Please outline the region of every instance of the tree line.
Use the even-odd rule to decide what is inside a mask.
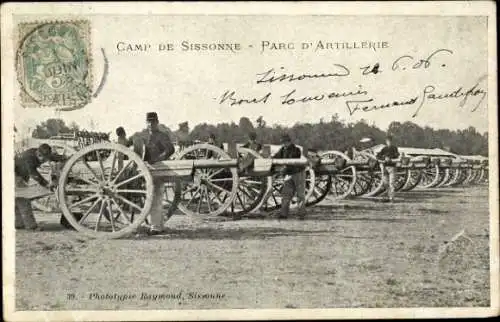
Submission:
[[[389,125],[388,130],[384,131],[363,119],[354,123],[348,123],[340,120],[339,116],[335,114],[328,120],[321,119],[318,123],[298,123],[289,127],[278,125],[269,125],[261,116],[253,122],[247,117],[243,117],[237,122],[211,124],[205,123],[199,124],[190,129],[188,122],[181,123],[175,132],[163,124],[160,124],[160,129],[168,133],[173,140],[206,141],[210,134],[214,134],[219,142],[246,142],[249,132],[255,132],[260,142],[267,144],[279,144],[281,136],[285,132],[289,134],[297,144],[320,150],[335,150],[344,151],[358,144],[361,139],[367,137],[371,138],[374,145],[383,143],[387,134],[392,134],[395,145],[403,147],[428,148],[440,148],[461,155],[488,155],[488,132],[481,134],[472,126],[462,130],[434,129],[427,126],[423,127],[411,122],[393,122]],[[33,137],[46,138],[56,135],[61,132],[67,132],[78,129],[78,124],[72,123],[69,127],[60,119],[49,119],[36,127],[32,134]],[[147,131],[143,129],[128,136],[133,137],[146,135]],[[108,131],[114,133],[115,128]]]

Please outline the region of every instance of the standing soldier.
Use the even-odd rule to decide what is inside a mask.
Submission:
[[[127,139],[126,137],[126,133],[123,127],[119,126],[116,130],[116,134],[118,138],[116,143],[123,145],[127,147],[129,147],[133,145],[133,143],[132,139]],[[117,169],[119,172],[123,167],[123,163],[126,158],[121,152],[118,156],[118,160]]]
[[[208,144],[213,145],[223,150],[224,150],[224,146],[222,143],[218,143],[216,137],[214,133],[210,133],[208,139]],[[214,156],[213,152],[209,150],[207,153],[207,158],[209,159],[213,157],[215,157]]]
[[[224,149],[224,147],[222,143],[218,143],[217,140],[216,135],[214,133],[210,133],[209,135],[208,142],[210,144],[216,146],[221,149]]]
[[[300,219],[304,219],[305,215],[305,172],[302,167],[292,166],[285,166],[281,172],[285,176],[283,186],[281,191],[282,201],[281,210],[279,218],[288,218],[289,214],[291,200],[295,194],[297,195],[298,207],[298,214]],[[288,134],[284,134],[281,139],[282,143],[282,147],[280,149],[273,157],[274,158],[282,159],[297,158],[301,158],[301,149],[295,145]]]
[[[159,120],[156,112],[149,112],[146,116],[146,120],[148,133],[143,144],[143,158],[147,163],[152,164],[168,159],[173,154],[175,150],[168,134],[159,130]],[[150,235],[162,234],[164,221],[163,207],[164,183],[162,179],[153,179],[154,189],[153,202],[150,213],[151,217],[151,222]]]
[[[255,131],[253,131],[248,134],[249,140],[241,147],[251,149],[257,152],[261,151],[262,147],[262,143],[261,145],[258,141],[257,143],[257,135]]]
[[[37,148],[31,148],[21,153],[15,157],[15,182],[16,188],[27,188],[29,179],[31,178],[47,189],[54,190],[56,186],[55,178],[51,178],[50,182],[45,179],[38,171],[38,169],[43,163],[51,161],[56,162],[60,162],[64,161],[64,157],[59,155],[53,154],[51,147],[47,144],[42,144]],[[15,197],[15,228],[17,229],[40,230],[36,222],[31,205],[31,200],[21,197]],[[61,215],[61,224],[64,225],[65,217]]]
[[[118,138],[117,141],[117,143],[123,145],[127,147],[130,147],[133,143],[131,139],[127,139],[126,134],[126,133],[123,127],[122,128],[121,126],[116,129],[116,134]]]
[[[396,165],[393,159],[397,159],[399,156],[398,148],[392,143],[392,136],[388,135],[386,139],[386,146],[377,154],[377,158],[383,162],[384,166],[384,183],[387,188],[388,192],[388,201],[391,202],[393,201],[395,192],[394,188],[396,177],[396,171],[395,167]]]

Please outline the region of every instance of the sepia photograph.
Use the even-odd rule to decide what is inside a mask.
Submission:
[[[237,320],[355,318],[484,317],[499,314],[498,124],[495,2],[395,2],[393,3],[372,2],[278,3],[133,3],[8,3],[2,5],[2,226],[4,319],[8,321]]]

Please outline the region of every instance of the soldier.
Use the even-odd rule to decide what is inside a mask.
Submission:
[[[159,120],[156,112],[148,112],[146,118],[148,133],[144,143],[143,159],[150,164],[166,160],[175,152],[175,150],[168,134],[159,130]],[[150,235],[162,234],[164,221],[163,206],[162,204],[164,191],[164,180],[154,179],[154,190],[153,203],[151,209],[151,222]]]
[[[222,143],[218,143],[216,137],[217,136],[213,133],[211,133],[209,134],[208,143],[210,144],[219,147],[220,149],[224,149],[224,147]]]
[[[224,150],[224,146],[222,143],[218,143],[216,137],[214,133],[210,133],[208,139],[207,143],[211,145],[213,145],[223,150]],[[214,153],[212,151],[208,151],[207,154],[207,158],[209,159],[213,157],[214,157]]]
[[[388,135],[386,139],[386,145],[377,155],[377,159],[378,159],[384,162],[384,183],[387,188],[388,194],[388,201],[391,202],[393,201],[395,192],[394,188],[396,177],[396,171],[395,167],[396,165],[393,159],[397,159],[399,156],[398,148],[392,143],[392,136]]]
[[[24,188],[28,187],[28,182],[31,177],[42,186],[53,191],[56,186],[55,178],[51,177],[50,183],[38,172],[38,168],[44,163],[49,161],[58,162],[64,161],[64,157],[59,155],[53,154],[51,147],[47,144],[43,144],[36,148],[31,148],[21,153],[15,157],[15,182],[16,188]],[[15,199],[15,228],[17,229],[40,230],[36,222],[32,209],[30,200],[25,198],[17,197]],[[63,219],[65,217],[61,216],[61,225]]]
[[[305,215],[305,171],[301,167],[293,166],[285,166],[281,172],[285,176],[283,186],[281,191],[282,203],[279,218],[288,219],[291,200],[296,193],[298,202],[298,213],[300,219],[304,219]],[[287,159],[294,158],[301,158],[301,149],[295,145],[288,134],[284,134],[281,139],[283,145],[277,153],[272,157],[275,158]]]
[[[257,152],[261,151],[262,147],[262,144],[258,143],[257,140],[257,136],[256,132],[253,131],[248,134],[249,140],[241,147],[251,149]]]
[[[116,134],[118,138],[117,141],[117,143],[123,145],[127,147],[130,147],[133,143],[131,139],[127,139],[126,137],[126,133],[123,127],[122,128],[121,126],[116,129]]]

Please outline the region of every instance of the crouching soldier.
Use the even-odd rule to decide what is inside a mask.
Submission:
[[[300,219],[305,218],[305,172],[302,167],[292,166],[285,166],[282,171],[285,178],[281,192],[282,202],[279,218],[288,218],[290,208],[290,204],[294,196],[297,195],[298,207],[298,214]],[[278,152],[272,158],[285,159],[301,158],[301,149],[295,145],[288,134],[284,134],[281,139],[282,143],[282,146]]]
[[[34,179],[37,183],[46,188],[54,191],[56,187],[56,178],[52,177],[50,181],[46,180],[39,172],[38,169],[43,163],[51,161],[54,162],[61,162],[65,161],[65,157],[52,153],[51,147],[47,144],[43,144],[36,148],[31,148],[21,153],[15,157],[15,184],[16,188],[27,188],[29,179]],[[15,228],[17,229],[40,230],[35,219],[31,205],[31,200],[26,198],[16,196],[15,201]],[[60,217],[62,222],[64,217]]]

